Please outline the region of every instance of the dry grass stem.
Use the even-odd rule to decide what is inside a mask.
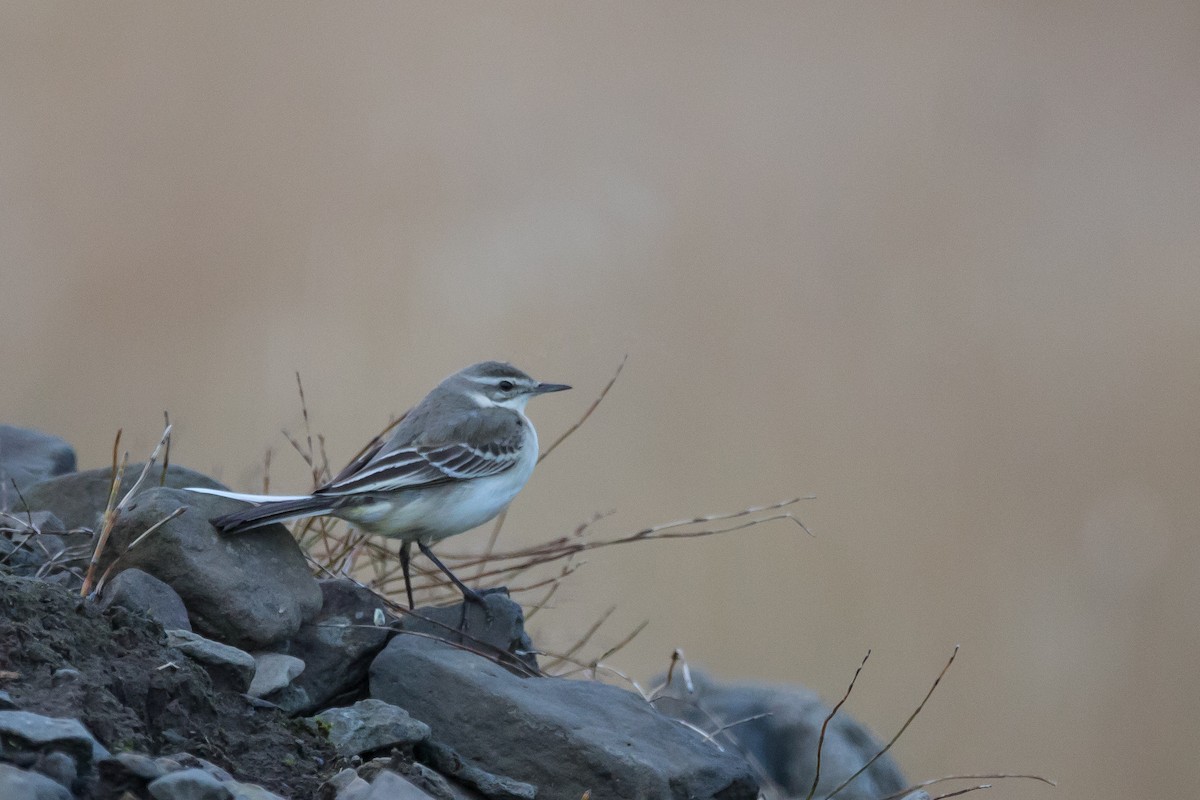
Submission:
[[[822,723],[817,746],[815,770],[813,783],[805,800],[811,800],[815,794],[820,777],[823,747],[829,723],[849,697],[859,676],[871,655],[871,651],[869,648],[855,672],[845,692],[841,698],[833,707]]]
[[[81,590],[81,596],[87,597],[91,593],[95,577],[95,573],[111,532],[119,516],[128,506],[132,499],[140,489],[150,469],[156,462],[160,453],[170,442],[171,427],[168,423],[160,439],[133,485],[117,503],[116,498],[128,463],[129,453],[125,452],[118,467],[116,460],[121,434],[119,429],[114,441],[113,454],[114,463],[107,504],[102,519],[101,532],[92,553]]]
[[[188,510],[186,506],[181,506],[148,528],[128,545],[126,549],[111,562],[102,575],[96,585],[95,593],[101,593],[115,567],[127,553],[167,523],[179,517]]]
[[[972,774],[944,776],[923,781],[881,798],[878,800],[897,800],[915,791],[923,789],[936,784],[953,781],[970,780],[1006,780],[1011,779],[1032,780],[1056,787],[1058,783],[1042,776],[1027,774],[993,773],[995,774]]]
[[[833,797],[869,768],[872,764],[889,751],[923,709],[942,679],[954,662],[959,650],[959,645],[955,645],[954,649],[947,662],[935,679],[927,693],[917,707],[887,744],[880,750],[859,769],[828,794],[824,800],[828,800]]]
[[[992,788],[993,784],[979,784],[974,786],[940,795],[932,800],[946,800],[944,799],[966,794],[978,790],[988,789]]]
[[[597,408],[614,385],[622,370],[628,358],[627,353],[622,359],[611,378],[593,402],[578,420],[551,443],[539,456],[538,463],[546,458],[561,444],[583,425]]]
[[[610,606],[565,653],[555,657],[553,661],[542,668],[547,672],[565,661],[571,660],[577,652],[585,646],[601,627],[616,610],[616,606]]]

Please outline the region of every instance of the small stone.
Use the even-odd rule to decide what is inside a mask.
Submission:
[[[284,798],[261,787],[253,784],[245,783],[234,780],[223,781],[223,785],[231,792],[234,800],[284,800]]]
[[[464,642],[472,647],[481,648],[492,654],[512,656],[536,671],[537,664],[532,643],[524,629],[524,616],[520,606],[509,598],[507,590],[502,588],[488,591],[483,595],[484,605],[465,601],[453,605],[438,607],[421,607],[401,617],[399,629],[456,642]],[[458,630],[461,622],[465,635]]]
[[[6,691],[0,691],[0,710],[9,710],[16,709],[17,707],[10,694]]]
[[[429,726],[418,720],[413,719],[404,709],[376,699],[366,699],[347,707],[330,709],[317,715],[314,719],[329,726],[329,738],[340,756],[346,757],[382,749],[415,744],[428,738],[430,734]]]
[[[59,437],[39,431],[7,425],[0,425],[0,482],[11,491],[13,481],[22,492],[28,487],[54,476],[70,473],[76,469],[76,455],[71,445]]]
[[[335,800],[360,800],[370,793],[371,787],[369,783],[356,776],[346,786],[336,792]]]
[[[389,770],[382,770],[370,785],[370,791],[365,795],[364,800],[433,800],[432,796],[420,789],[404,778]]]
[[[255,660],[249,653],[234,647],[210,640],[190,631],[182,630],[167,630],[168,645],[177,649],[204,667],[212,679],[215,687],[240,693],[245,692],[251,684],[255,670]]]
[[[152,781],[167,773],[152,757],[141,754],[125,752],[117,754],[106,761],[106,764],[113,763],[118,764],[123,772],[145,781]],[[179,764],[175,764],[176,769],[180,768]]]
[[[117,606],[146,613],[160,623],[164,629],[192,631],[187,610],[180,596],[167,584],[155,577],[137,568],[129,568],[116,575],[104,589],[99,605],[102,609]]]
[[[90,767],[95,754],[105,757],[109,754],[78,720],[71,719],[53,718],[18,710],[0,711],[0,738],[18,742],[18,748],[41,751],[60,750],[72,756],[85,770]]]
[[[304,625],[282,648],[284,652],[302,659],[306,665],[305,671],[287,686],[268,698],[290,715],[310,714],[327,706],[337,697],[358,692],[365,683],[370,660],[383,648],[392,631],[372,626],[380,601],[372,592],[347,579],[332,579],[318,582],[324,600],[317,619]]]
[[[157,800],[232,800],[233,793],[219,781],[202,769],[192,768],[168,774],[151,782],[147,788],[151,795]]]
[[[234,780],[232,775],[226,770],[207,760],[186,752],[172,754],[173,759],[185,769],[195,768],[201,769],[221,782],[225,782]]]
[[[73,758],[64,752],[56,751],[42,755],[34,767],[36,771],[50,778],[66,788],[71,789],[78,776],[77,764]]]
[[[15,800],[72,800],[72,795],[70,791],[50,778],[35,772],[29,772],[7,764],[0,763],[0,798]]]
[[[298,657],[277,653],[255,654],[256,670],[248,692],[252,697],[261,698],[286,686],[305,670],[305,662]]]

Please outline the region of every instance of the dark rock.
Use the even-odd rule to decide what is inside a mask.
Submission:
[[[415,761],[407,761],[387,756],[373,759],[364,763],[357,768],[357,773],[368,785],[384,770],[394,772],[437,800],[479,800],[479,794],[465,787],[454,785],[439,773],[427,766]]]
[[[78,777],[78,767],[74,759],[64,752],[56,751],[42,754],[34,764],[35,771],[45,775],[66,788],[72,789]]]
[[[17,707],[10,694],[6,691],[0,691],[0,710],[9,710],[16,709]]]
[[[830,710],[813,692],[799,687],[718,683],[693,669],[692,678],[695,691],[689,694],[678,684],[654,702],[659,711],[712,731],[722,724],[763,715],[731,727],[719,734],[717,740],[745,752],[783,796],[806,796],[812,786],[820,730]],[[849,777],[883,747],[866,728],[841,711],[829,723],[821,752],[821,774],[816,796],[823,797]],[[898,792],[907,786],[896,763],[886,754],[836,796],[841,800],[871,800]]]
[[[102,609],[115,605],[146,613],[160,623],[164,629],[191,630],[187,610],[181,598],[169,585],[140,569],[130,568],[119,573],[104,588],[99,604]]]
[[[240,782],[235,780],[228,780],[221,784],[232,793],[232,800],[286,800],[277,794],[273,793],[258,785]]]
[[[250,654],[237,648],[207,639],[191,631],[179,630],[167,630],[167,645],[173,647],[203,666],[210,676],[215,687],[239,693],[246,691],[252,682],[255,671],[255,660]]]
[[[98,529],[98,523],[108,503],[112,473],[111,468],[101,468],[54,477],[33,485],[23,493],[25,505],[17,501],[13,508],[18,512],[44,510],[52,511],[69,529],[81,528]],[[223,485],[196,471],[170,464],[164,476],[161,462],[152,465],[142,486],[143,491],[156,487],[179,488],[193,487],[225,489]],[[133,486],[144,467],[144,463],[127,465],[117,496],[118,501]]]
[[[201,769],[219,781],[225,782],[233,780],[233,776],[226,770],[210,761],[187,752],[180,752],[169,756],[171,761],[180,765],[180,769]]]
[[[302,626],[299,632],[279,649],[304,661],[305,669],[290,685],[266,698],[290,714],[310,714],[344,698],[350,700],[364,695],[369,664],[383,647],[392,632],[374,625],[375,613],[383,604],[372,592],[345,578],[319,581],[324,604],[315,620]]]
[[[119,753],[99,763],[102,772],[121,773],[138,779],[144,782],[149,782],[161,776],[167,772],[156,763],[155,759],[145,755],[133,753]]]
[[[434,800],[431,796],[404,778],[391,771],[384,770],[377,775],[370,785],[370,791],[363,796],[361,800]]]
[[[189,612],[193,628],[205,636],[240,647],[259,647],[294,636],[302,622],[313,618],[322,604],[321,592],[297,543],[281,524],[242,534],[227,536],[218,533],[207,520],[243,506],[238,501],[174,489],[155,489],[140,493],[116,523],[101,562],[101,569],[122,553],[121,568],[137,567],[168,584],[180,595]],[[128,546],[151,526],[158,523],[182,506],[187,511],[163,525],[132,549]]]
[[[304,671],[306,666],[303,660],[292,656],[279,653],[261,653],[253,655],[256,667],[253,679],[247,692],[252,697],[261,698],[286,686]]]
[[[356,703],[349,707],[329,709],[316,716],[316,720],[329,726],[329,737],[339,755],[346,757],[362,754],[386,748],[410,746],[428,738],[431,729],[425,723],[414,719],[403,709],[380,700],[368,699]]]
[[[48,717],[26,711],[10,710],[0,712],[0,738],[19,749],[40,752],[60,751],[70,755],[85,770],[89,768],[95,758],[108,757],[107,751],[78,720]]]
[[[72,793],[54,780],[38,773],[26,771],[0,762],[0,798],[7,800],[72,800]]]
[[[598,683],[551,678],[521,678],[479,655],[427,638],[400,635],[394,638],[370,666],[370,696],[398,705],[431,726],[433,737],[484,768],[537,786],[542,797],[579,797],[590,789],[611,798],[755,800],[759,790],[748,763],[731,752],[723,752],[690,729],[659,714],[640,697],[619,688]]]
[[[424,763],[441,773],[473,788],[490,800],[533,800],[537,793],[537,787],[499,775],[492,774],[473,764],[444,744],[434,741],[428,741],[418,745],[416,756]]]
[[[0,424],[0,496],[9,500],[7,507],[13,507],[14,498],[13,481],[22,493],[29,487],[48,478],[74,472],[76,468],[76,457],[73,448],[62,438],[34,430]]]
[[[444,639],[491,654],[511,655],[536,672],[537,666],[532,644],[524,629],[524,618],[522,608],[510,599],[506,589],[497,589],[484,594],[485,605],[467,601],[445,607],[422,607],[402,616],[399,625],[401,629]]]
[[[193,768],[170,773],[155,780],[149,784],[148,790],[155,800],[232,800],[232,792],[219,781],[202,769]]]

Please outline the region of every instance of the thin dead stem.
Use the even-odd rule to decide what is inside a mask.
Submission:
[[[1042,776],[1030,774],[995,773],[993,774],[971,774],[942,776],[917,783],[879,799],[880,800],[897,800],[915,791],[923,789],[936,784],[952,781],[967,780],[1006,780],[1011,779],[1032,780],[1056,787],[1056,782]]]
[[[159,453],[169,444],[171,427],[168,423],[160,439],[133,485],[117,503],[116,498],[128,463],[129,453],[124,453],[119,466],[115,463],[121,434],[119,429],[115,439],[113,451],[114,463],[108,501],[102,519],[101,533],[93,550],[87,571],[81,589],[81,596],[86,597],[91,593],[98,565],[117,519],[140,489],[150,469],[158,459]]]
[[[936,678],[925,696],[917,707],[887,744],[853,774],[826,795],[825,800],[828,800],[833,797],[869,768],[891,748],[923,709],[926,704],[953,663],[959,651],[959,645],[955,645],[954,649],[948,660]]]
[[[806,800],[811,800],[815,794],[819,783],[821,768],[822,754],[828,725],[839,710],[849,697],[860,674],[871,655],[872,650],[868,649],[852,678],[845,692],[841,698],[833,707],[822,723],[818,741],[814,779]]]

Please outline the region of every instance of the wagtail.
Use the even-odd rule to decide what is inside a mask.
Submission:
[[[410,549],[413,542],[453,583],[468,600],[483,603],[481,596],[461,582],[431,551],[431,544],[474,528],[492,519],[507,507],[529,479],[539,456],[537,433],[523,410],[533,396],[570,389],[569,385],[539,382],[510,364],[492,361],[472,365],[446,378],[404,417],[387,439],[376,442],[327,483],[308,496],[253,495],[195,488],[191,490],[245,500],[255,506],[210,520],[223,533],[237,533],[296,518],[327,515],[346,520],[364,532],[402,540],[399,554],[409,606],[414,607],[409,571]]]

